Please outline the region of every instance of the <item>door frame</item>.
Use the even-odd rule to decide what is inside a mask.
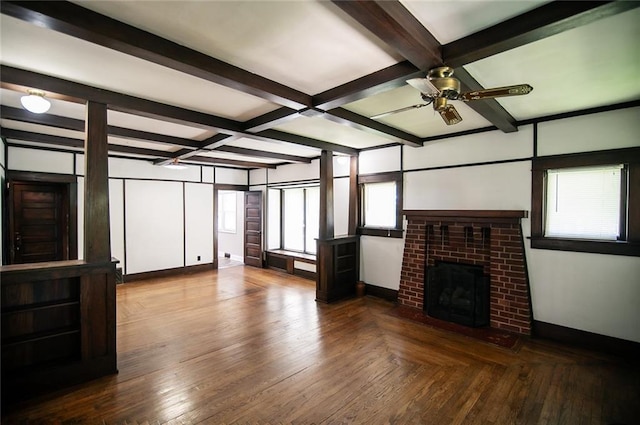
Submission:
[[[78,215],[77,178],[75,175],[69,175],[45,173],[17,171],[7,171],[6,177],[7,185],[5,189],[4,199],[5,211],[3,223],[3,231],[5,242],[3,245],[3,257],[8,265],[12,259],[11,253],[14,248],[14,243],[11,230],[14,224],[13,193],[13,186],[16,182],[33,184],[36,183],[42,183],[59,185],[64,189],[63,194],[63,205],[65,206],[67,217],[65,229],[63,229],[66,240],[65,249],[63,249],[63,260],[70,260],[78,258],[77,213]]]
[[[214,269],[218,269],[219,264],[218,257],[219,252],[218,241],[219,236],[218,227],[218,219],[219,191],[224,191],[249,192],[249,185],[222,184],[216,183],[212,186],[214,187],[213,206],[213,255]],[[242,230],[244,233],[244,226]],[[244,234],[243,239],[244,241]]]

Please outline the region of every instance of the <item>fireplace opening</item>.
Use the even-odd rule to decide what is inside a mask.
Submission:
[[[428,268],[427,273],[423,305],[428,315],[439,319],[473,327],[487,326],[489,322],[489,276],[485,275],[482,266],[441,261],[437,261],[435,265]]]

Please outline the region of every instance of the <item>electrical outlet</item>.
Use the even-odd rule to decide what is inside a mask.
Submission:
[[[201,257],[199,254],[197,257],[197,261],[201,261]]]

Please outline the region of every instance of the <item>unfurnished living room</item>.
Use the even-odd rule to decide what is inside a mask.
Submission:
[[[500,1],[376,0],[206,1],[1,1],[0,34],[1,331],[2,424],[581,424],[630,425],[640,423],[640,47],[640,1]]]

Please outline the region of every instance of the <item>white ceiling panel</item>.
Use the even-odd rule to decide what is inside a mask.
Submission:
[[[273,164],[282,163],[283,161],[281,160],[269,158],[238,155],[233,154],[214,150],[200,153],[197,155],[213,158],[229,159],[241,161],[257,162],[267,164]]]
[[[138,140],[128,139],[117,137],[109,136],[108,139],[109,144],[124,146],[134,147],[139,148],[157,150],[167,152],[174,152],[176,149],[176,147],[168,144],[155,143]]]
[[[195,77],[60,33],[26,23],[17,19],[2,15],[0,21],[2,60],[4,64],[54,76],[81,83],[159,102],[243,121],[276,109],[278,106],[251,95],[236,91],[208,81]]]
[[[8,129],[56,136],[71,138],[80,140],[84,140],[85,137],[84,132],[59,128],[43,125],[23,122],[5,119],[4,118],[0,120],[0,126]]]
[[[308,157],[312,157],[319,156],[322,150],[295,144],[277,141],[265,141],[246,138],[240,138],[227,143],[226,145],[270,152],[290,155]]]
[[[467,0],[399,0],[430,32],[442,45],[477,32],[493,25],[497,22],[501,22],[519,15],[540,6],[549,1],[533,1],[527,0],[509,1],[505,0],[489,1]]]
[[[532,118],[628,101],[640,98],[640,48],[637,42],[640,38],[640,9],[636,9],[592,23],[465,66],[481,85],[487,88],[522,83],[530,84],[535,88],[528,96],[497,99],[518,120]]]
[[[344,126],[319,117],[309,117],[301,116],[275,128],[286,132],[354,148],[359,149],[389,144],[391,140],[372,134],[357,130],[353,128]]]
[[[175,42],[308,94],[316,94],[399,62],[402,58],[383,43],[358,25],[335,5],[325,1],[197,1],[193,2],[169,1],[84,1],[76,3],[105,15],[135,26]]]

